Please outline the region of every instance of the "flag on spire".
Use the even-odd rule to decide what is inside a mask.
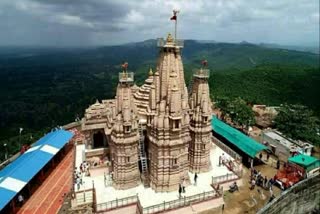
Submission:
[[[124,71],[126,71],[128,66],[128,62],[124,62],[121,66]]]
[[[201,65],[202,63],[203,67],[206,67],[208,64],[207,60],[203,59],[205,60],[202,60]]]
[[[177,20],[177,13],[180,11],[174,10],[173,11],[173,16],[169,19],[172,20]]]

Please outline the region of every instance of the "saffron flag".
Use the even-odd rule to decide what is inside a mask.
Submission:
[[[173,16],[169,19],[172,20],[177,20],[177,13],[180,11],[174,10],[173,11]]]
[[[201,62],[204,67],[208,65],[208,64],[207,60],[202,60],[202,62]]]
[[[124,70],[126,70],[128,66],[128,62],[124,62],[121,66]]]
[[[175,15],[174,15],[169,19],[172,20],[177,20],[177,16]]]

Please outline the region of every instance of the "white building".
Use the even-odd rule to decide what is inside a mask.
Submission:
[[[281,132],[274,130],[269,129],[262,132],[262,142],[270,148],[273,153],[279,157],[283,158],[284,156],[285,160],[290,157],[295,153],[299,153],[307,155],[311,155],[312,150],[313,146],[309,143],[298,140],[293,140],[284,136]]]

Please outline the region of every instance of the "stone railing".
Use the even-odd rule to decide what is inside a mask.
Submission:
[[[198,194],[186,197],[182,197],[179,199],[174,200],[170,201],[165,201],[162,203],[147,207],[142,207],[139,201],[138,206],[138,208],[137,213],[142,214],[146,214],[157,213],[171,210],[176,209],[183,207],[188,206],[194,203],[200,202],[212,199],[221,197],[221,195],[216,193],[213,189],[212,191],[205,192]]]
[[[222,184],[233,181],[238,180],[240,177],[235,174],[231,173],[228,173],[228,174],[220,176],[214,177],[212,175],[212,180],[211,185],[214,190],[221,196],[223,196],[223,188]]]
[[[119,81],[122,82],[133,82],[134,80],[134,73],[132,72],[120,72],[119,75]]]
[[[216,145],[229,155],[234,159],[241,163],[242,163],[242,157],[237,153],[233,150],[218,139],[216,137],[212,136],[212,140],[215,145]]]
[[[193,76],[200,78],[209,78],[210,74],[210,70],[209,69],[205,69],[199,68],[201,69],[197,69],[193,70]]]
[[[114,209],[133,204],[136,204],[138,201],[139,200],[137,195],[133,196],[131,196],[124,198],[119,199],[115,199],[115,200],[103,203],[96,204],[95,207],[95,211],[98,212],[103,212]]]
[[[158,38],[157,41],[157,47],[163,47],[167,44],[166,40],[162,38]],[[180,47],[184,47],[184,41],[182,40],[175,40],[174,43],[175,46]]]
[[[237,174],[232,173],[228,173],[228,174],[215,177],[212,176],[212,180],[211,184],[214,185],[220,184],[228,182],[239,179],[239,176],[235,175]]]
[[[73,198],[71,204],[72,202],[72,207],[76,207],[85,205],[89,204],[93,204],[94,200],[94,189],[87,189],[85,190],[77,191],[73,193]]]

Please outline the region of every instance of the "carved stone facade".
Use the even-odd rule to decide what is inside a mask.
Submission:
[[[189,132],[188,94],[184,79],[184,73],[182,61],[180,53],[180,47],[176,46],[173,40],[169,35],[165,45],[160,49],[160,55],[154,76],[154,80],[151,86],[147,122],[147,136],[149,143],[148,157],[149,155],[150,177],[151,187],[156,191],[170,191],[177,190],[179,184],[184,179],[188,179],[188,146],[191,139]]]
[[[125,189],[139,185],[140,174],[138,166],[138,145],[139,141],[138,124],[138,118],[136,114],[136,110],[133,96],[131,92],[131,82],[123,79],[119,83],[117,89],[116,98],[115,113],[115,117],[111,133],[110,142],[111,159],[112,163],[113,179],[114,186],[119,189]],[[127,75],[124,72],[123,75]]]
[[[95,104],[91,105],[88,109],[86,109],[84,117],[82,120],[82,131],[85,137],[85,143],[87,148],[89,149],[106,147],[107,145],[106,134],[105,136],[104,130],[107,126],[108,122],[108,118],[109,110],[104,103],[101,103],[97,100]],[[95,138],[102,138],[100,139],[95,141]]]
[[[189,104],[191,109],[190,114],[190,127],[191,141],[189,145],[189,165],[190,171],[199,173],[206,172],[210,170],[210,159],[211,137],[211,125],[212,113],[211,104],[208,81],[209,75],[209,71],[201,68],[194,73],[193,78],[193,82],[190,100],[189,99]]]
[[[142,182],[147,182],[151,188],[158,192],[171,191],[176,191],[182,182],[188,184],[190,179],[187,172],[206,172],[211,168],[209,157],[211,134],[211,104],[209,96],[208,77],[200,76],[194,76],[192,92],[189,96],[184,77],[184,70],[181,55],[182,46],[180,41],[173,39],[170,34],[166,40],[159,40],[160,54],[154,74],[150,68],[148,77],[140,88],[133,84],[133,73],[124,72],[119,74],[119,82],[115,99],[95,103],[86,110],[82,123],[82,130],[86,137],[86,145],[87,149],[97,148],[94,134],[102,132],[106,140],[105,146],[109,145],[109,153],[114,187],[118,189],[125,189],[137,186],[140,182],[140,177],[149,177]]]
[[[151,68],[150,67],[149,74],[149,75],[144,84],[134,93],[135,103],[137,107],[139,117],[142,118],[146,119],[147,115],[147,111],[149,106],[149,95],[153,81],[153,72]]]

